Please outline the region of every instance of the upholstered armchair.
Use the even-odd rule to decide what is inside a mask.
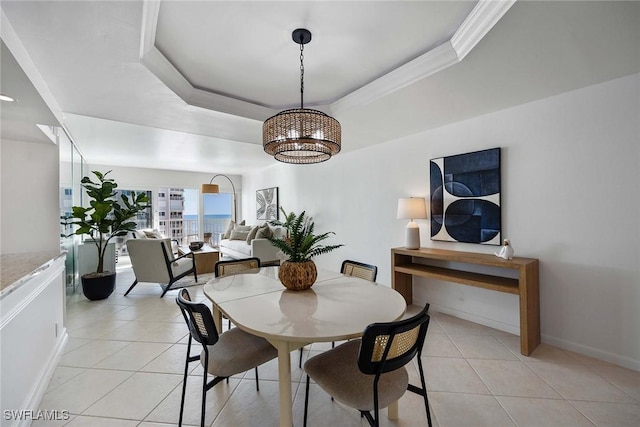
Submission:
[[[135,276],[135,280],[128,290],[126,291],[125,296],[135,287],[138,282],[142,282],[159,283],[163,289],[161,296],[162,298],[176,281],[188,275],[193,273],[195,282],[197,277],[194,258],[185,255],[175,258],[166,239],[129,239],[127,243],[128,250]]]

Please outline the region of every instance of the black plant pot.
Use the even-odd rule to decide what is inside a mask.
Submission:
[[[115,289],[116,279],[116,273],[107,272],[102,274],[92,273],[81,276],[81,279],[84,296],[90,300],[98,300],[105,299],[111,295]]]

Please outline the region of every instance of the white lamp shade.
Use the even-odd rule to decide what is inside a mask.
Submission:
[[[399,219],[426,219],[427,217],[426,206],[425,199],[420,197],[413,197],[409,198],[401,198],[398,200],[397,217]]]

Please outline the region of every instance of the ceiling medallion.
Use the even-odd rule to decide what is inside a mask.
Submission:
[[[339,122],[332,117],[318,110],[304,108],[303,100],[304,90],[304,72],[303,55],[304,45],[311,41],[311,32],[306,29],[295,29],[292,34],[292,38],[300,47],[300,108],[285,110],[267,119],[263,125],[263,147],[265,152],[273,156],[277,160],[285,163],[304,164],[320,163],[329,159],[341,150],[341,127]]]

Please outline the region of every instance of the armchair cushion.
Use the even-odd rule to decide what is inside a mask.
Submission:
[[[157,230],[153,229],[155,230],[142,230],[146,238],[156,239],[160,239],[163,238],[161,234]]]
[[[181,258],[175,259],[171,264],[171,268],[173,276],[178,276],[183,274],[187,272],[193,268],[193,258]]]

